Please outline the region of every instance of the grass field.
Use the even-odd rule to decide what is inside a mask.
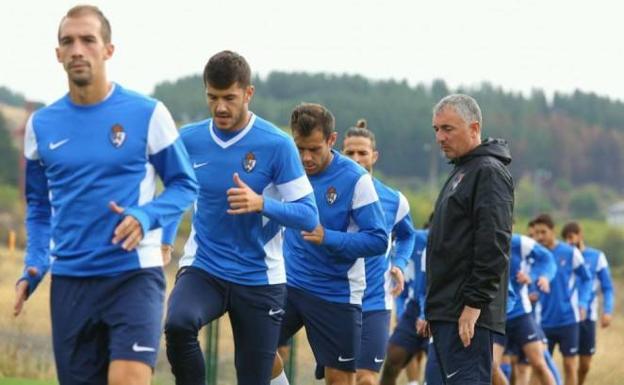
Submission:
[[[51,344],[49,314],[49,277],[44,280],[33,297],[27,303],[24,313],[17,319],[12,316],[15,280],[22,268],[21,254],[9,255],[6,249],[0,248],[0,323],[0,385],[47,385],[56,383]],[[622,362],[624,355],[624,317],[621,312],[624,307],[624,296],[620,294],[624,288],[624,274],[617,272],[616,289],[619,294],[616,299],[616,312],[612,326],[608,329],[598,330],[598,342],[597,353],[586,385],[624,385],[624,366]],[[229,322],[226,316],[220,323],[218,385],[232,385],[236,384],[233,366],[233,347]],[[304,336],[299,334],[297,360],[297,385],[323,384],[313,379],[314,360]],[[154,381],[154,385],[168,385],[174,383],[164,352],[164,344],[161,344],[161,352],[157,366]],[[168,290],[172,287],[175,266],[169,266],[167,270],[168,282]],[[400,384],[405,384],[405,379],[401,378]]]

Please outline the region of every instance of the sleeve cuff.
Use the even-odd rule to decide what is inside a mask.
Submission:
[[[144,211],[137,208],[127,208],[123,214],[125,216],[131,216],[137,220],[141,226],[144,238],[147,233],[151,227],[150,221],[149,217]]]
[[[322,244],[325,246],[330,247],[335,247],[339,246],[342,240],[342,235],[340,232],[332,230],[324,229],[324,236]]]

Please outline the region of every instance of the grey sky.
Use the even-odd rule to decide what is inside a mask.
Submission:
[[[273,70],[361,74],[374,79],[407,79],[412,84],[442,78],[452,86],[477,84],[486,80],[510,90],[528,92],[533,88],[542,88],[549,94],[555,91],[570,92],[577,88],[624,100],[624,84],[621,73],[624,67],[623,25],[620,20],[624,6],[619,1],[522,0],[431,1],[415,0],[317,0],[195,1],[179,0],[162,2],[138,0],[91,1],[100,7],[111,21],[116,52],[109,64],[110,79],[148,94],[158,82],[200,72],[209,56],[222,49],[231,49],[245,55],[254,71],[264,75]],[[0,13],[0,37],[4,53],[0,62],[0,84],[25,94],[28,98],[50,102],[66,92],[66,78],[55,58],[56,30],[61,17],[76,1],[48,0],[11,0],[2,2]]]

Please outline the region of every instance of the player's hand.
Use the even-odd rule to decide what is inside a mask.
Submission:
[[[25,301],[27,300],[28,294],[28,286],[29,284],[27,280],[22,280],[17,283],[16,288],[16,292],[14,306],[14,316],[16,317],[20,314],[23,309]],[[27,274],[32,277],[36,277],[38,273],[37,268],[33,267],[28,267],[27,270]]]
[[[516,281],[521,284],[529,284],[531,283],[531,279],[530,276],[525,273],[521,271],[519,271],[516,276]]]
[[[544,293],[549,293],[550,291],[550,284],[549,280],[545,277],[544,276],[540,276],[537,281],[536,284],[539,289]]]
[[[602,328],[606,328],[609,327],[612,321],[612,315],[610,314],[603,314],[601,318],[601,326]]]
[[[539,299],[539,293],[535,292],[530,292],[528,296],[531,303],[536,303]]]
[[[312,232],[302,231],[301,232],[303,239],[309,242],[317,245],[321,245],[323,241],[324,237],[324,228],[319,224]]]
[[[404,288],[404,281],[405,283],[403,272],[397,267],[395,266],[390,269],[390,274],[392,278],[393,286],[390,292],[392,296],[396,297],[402,293]]]
[[[418,318],[416,322],[416,328],[417,334],[425,338],[429,338],[431,335],[431,333],[428,321]]]
[[[163,244],[161,244],[161,251],[163,262],[163,266],[167,266],[170,262],[172,258],[173,245]]]
[[[113,245],[122,242],[121,247],[127,251],[131,251],[135,249],[143,238],[143,234],[141,226],[137,219],[127,214],[114,230],[114,236],[112,240]],[[119,206],[113,201],[109,202],[109,207],[115,214],[123,215],[125,209]]]
[[[581,322],[586,320],[587,314],[587,310],[585,308],[581,307],[579,307],[579,317]]]
[[[458,321],[458,328],[459,336],[465,348],[469,346],[474,335],[474,331],[477,320],[479,317],[482,310],[468,306],[464,306],[464,308]]]
[[[235,186],[227,190],[228,202],[231,208],[227,210],[228,214],[235,215],[259,212],[263,211],[264,201],[263,197],[254,191],[240,179],[238,173],[233,173],[233,179]]]

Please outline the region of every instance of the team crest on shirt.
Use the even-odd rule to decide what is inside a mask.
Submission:
[[[243,160],[243,166],[244,170],[248,173],[252,171],[255,167],[256,163],[256,159],[254,154],[252,152],[248,152],[245,156]]]
[[[459,173],[455,178],[452,183],[451,188],[451,190],[455,190],[460,183],[463,179],[465,175],[464,173]]]
[[[123,128],[120,124],[114,124],[111,129],[110,138],[111,142],[115,148],[118,148],[122,146],[125,141],[126,137],[126,134]]]
[[[330,186],[327,191],[326,194],[326,199],[328,204],[331,205],[335,202],[338,196],[337,192],[335,187],[331,186]]]

